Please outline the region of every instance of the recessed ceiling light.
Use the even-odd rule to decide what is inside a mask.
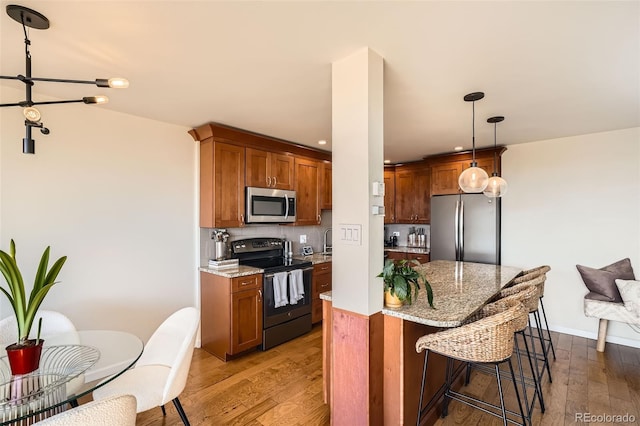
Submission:
[[[323,145],[324,145],[328,142],[325,140],[320,140],[319,139],[318,144]]]
[[[458,146],[454,147],[455,152],[456,151],[460,151],[463,150],[463,147],[461,146]]]
[[[387,164],[391,163],[391,160],[384,160],[384,163]]]

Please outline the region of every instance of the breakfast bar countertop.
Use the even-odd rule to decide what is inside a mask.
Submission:
[[[426,292],[422,284],[418,296],[410,306],[406,304],[399,308],[383,308],[381,313],[413,322],[435,327],[454,327],[462,325],[467,318],[477,311],[496,295],[521,272],[522,268],[506,266],[474,263],[438,260],[423,264],[415,269],[424,273],[433,290],[433,302],[435,309],[428,305]]]

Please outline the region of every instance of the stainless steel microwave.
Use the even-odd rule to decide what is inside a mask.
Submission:
[[[296,191],[254,187],[246,187],[246,223],[291,223],[296,221]]]

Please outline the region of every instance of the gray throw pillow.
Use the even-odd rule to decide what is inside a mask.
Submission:
[[[576,266],[585,284],[590,291],[601,295],[609,301],[613,302],[622,303],[623,301],[615,283],[615,279],[631,280],[635,280],[635,278],[631,264],[630,259],[626,258],[599,269],[596,269],[580,265]]]

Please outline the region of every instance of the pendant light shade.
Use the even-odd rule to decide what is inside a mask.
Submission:
[[[497,156],[496,152],[497,140],[497,123],[504,120],[504,116],[496,116],[488,118],[486,122],[494,124],[494,171],[488,181],[488,185],[483,192],[487,197],[494,198],[501,197],[506,194],[508,187],[507,181],[498,175],[497,168]]]
[[[467,102],[472,102],[472,161],[469,168],[466,169],[460,174],[458,182],[462,191],[466,193],[482,193],[485,188],[487,187],[489,179],[488,174],[481,168],[477,167],[477,164],[475,160],[475,101],[482,99],[484,96],[484,92],[474,92],[464,96],[464,100]]]

